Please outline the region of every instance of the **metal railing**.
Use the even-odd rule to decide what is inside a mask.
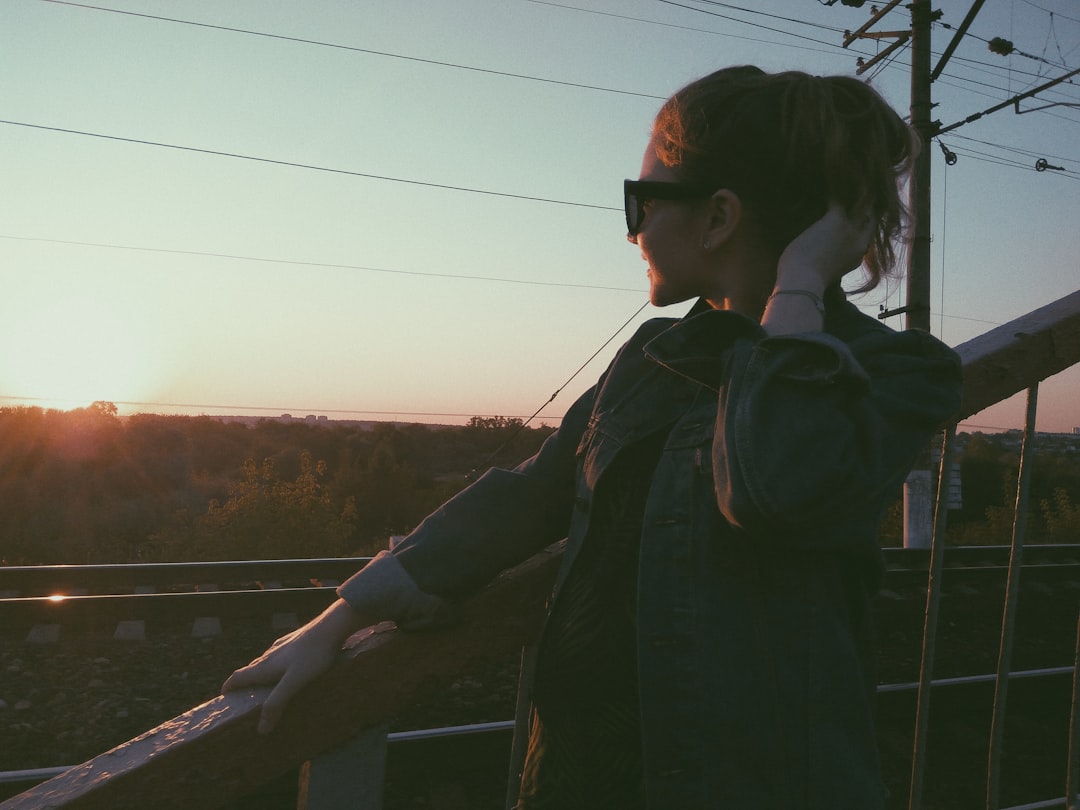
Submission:
[[[1029,510],[1031,449],[1034,441],[1039,382],[1080,362],[1080,290],[958,347],[964,366],[964,398],[960,419],[1026,389],[1028,395],[1014,515],[1006,594],[1003,609],[987,768],[985,803],[986,810],[999,810],[1004,729],[1027,516]],[[944,567],[945,526],[944,485],[951,467],[956,426],[946,432],[942,454],[927,593],[909,802],[909,810],[921,810],[927,762],[930,700]],[[1080,693],[1080,668],[1073,667],[1074,684],[1070,742],[1064,798],[1029,806],[1080,808],[1076,773],[1080,767],[1080,699],[1074,697]],[[1078,629],[1076,659],[1080,662],[1080,633]]]

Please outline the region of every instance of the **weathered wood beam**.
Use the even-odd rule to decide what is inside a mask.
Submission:
[[[1075,364],[1080,363],[1080,290],[981,335],[956,347],[964,365],[964,392],[961,410],[956,418],[964,419]]]
[[[255,731],[260,706],[268,691],[258,690],[215,698],[93,759],[0,804],[0,810],[40,810],[47,807],[68,810],[121,810],[152,807],[156,810],[217,807],[240,798],[276,776],[346,742],[361,731],[389,723],[396,715],[420,702],[445,699],[455,678],[492,665],[519,660],[521,647],[536,640],[561,554],[561,546],[535,557],[503,575],[464,606],[461,624],[431,633],[401,633],[389,624],[367,629],[353,636],[335,667],[296,696],[277,729],[265,737]]]

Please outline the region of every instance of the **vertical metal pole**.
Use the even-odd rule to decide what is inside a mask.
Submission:
[[[912,771],[909,798],[909,810],[921,810],[928,730],[931,684],[935,652],[945,546],[946,495],[948,483],[948,472],[951,468],[956,429],[955,425],[949,428],[945,434],[939,471],[936,508],[927,586],[927,599],[925,612],[921,662],[919,678],[912,763]]]
[[[911,5],[911,65],[910,120],[923,142],[923,147],[915,158],[909,183],[909,207],[912,220],[911,242],[908,252],[905,328],[930,331],[930,272],[931,250],[930,222],[931,206],[931,158],[930,145],[934,126],[931,120],[931,0],[914,0]],[[905,482],[904,545],[908,548],[926,548],[930,545],[931,521],[929,463],[920,461]]]
[[[1074,658],[1073,680],[1070,727],[1067,766],[1066,795],[1066,810],[1080,810],[1080,801],[1078,801],[1078,792],[1080,792],[1080,617],[1078,617],[1077,633]]]
[[[987,773],[986,810],[995,810],[999,807],[1000,775],[1009,675],[1014,637],[1023,549],[1030,489],[1031,447],[1034,440],[1038,393],[1038,384],[1028,389],[1028,394],[1023,443],[1021,453],[1006,594],[1003,612]]]
[[[521,779],[527,754],[530,735],[530,711],[538,648],[535,644],[522,647],[515,715],[515,720],[508,776],[505,810],[514,810],[518,802]]]

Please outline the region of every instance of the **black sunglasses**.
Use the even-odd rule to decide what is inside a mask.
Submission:
[[[705,199],[711,196],[717,189],[695,184],[672,182],[634,180],[626,179],[624,183],[624,203],[628,238],[636,237],[644,223],[645,215],[645,203],[652,200],[691,201]]]

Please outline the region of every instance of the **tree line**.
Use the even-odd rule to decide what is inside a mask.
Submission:
[[[536,452],[553,429],[503,417],[474,417],[467,425],[452,427],[394,423],[357,424],[266,419],[247,424],[206,417],[139,415],[121,418],[111,403],[96,403],[88,408],[65,412],[35,408],[0,408],[0,564],[60,564],[284,558],[368,554],[386,546],[389,536],[405,533],[489,466],[511,467]],[[992,544],[1010,541],[1019,454],[1013,436],[997,434],[960,434],[963,508],[949,513],[948,532],[951,543]],[[1080,458],[1075,445],[1065,441],[1041,446],[1034,455],[1027,542],[1080,542]],[[880,536],[884,545],[902,544],[902,507],[899,492],[882,522]]]
[[[524,427],[519,419],[475,416],[466,426],[450,427],[377,422],[369,428],[346,423],[261,420],[252,425],[206,417],[139,415],[121,418],[111,403],[96,403],[88,408],[64,412],[31,408],[0,408],[0,561],[5,564],[61,564],[311,557],[370,553],[386,546],[390,535],[406,533],[435,508],[466,485],[479,467],[513,466],[537,451],[552,427]]]

